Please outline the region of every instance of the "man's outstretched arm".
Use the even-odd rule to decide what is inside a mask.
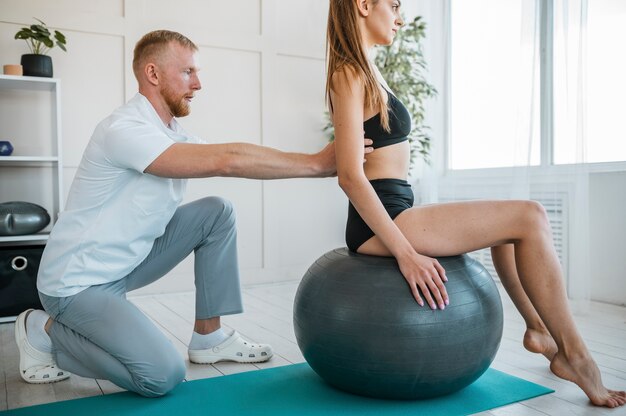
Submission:
[[[168,148],[147,167],[145,172],[157,176],[175,178],[191,178],[220,176],[225,177],[236,177],[254,179],[275,179],[305,177],[327,177],[336,175],[334,143],[328,145],[318,153],[310,154],[284,152],[273,148],[246,143],[201,144],[176,143]],[[370,153],[372,149],[367,147],[363,153]],[[366,140],[367,146],[372,141]]]

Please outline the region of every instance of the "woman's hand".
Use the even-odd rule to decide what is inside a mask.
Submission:
[[[407,281],[414,297],[420,306],[424,306],[422,295],[432,309],[444,309],[449,303],[449,298],[444,283],[448,281],[444,269],[437,260],[414,252],[412,255],[397,259],[401,272]]]

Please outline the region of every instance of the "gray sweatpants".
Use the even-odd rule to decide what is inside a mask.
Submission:
[[[175,387],[185,377],[185,362],[169,340],[163,334],[140,310],[126,299],[126,293],[149,284],[163,276],[192,252],[195,251],[196,320],[242,312],[236,245],[236,233],[234,212],[229,202],[217,197],[208,197],[179,207],[162,236],[157,239],[149,255],[136,269],[122,279],[108,284],[93,286],[73,296],[65,297],[51,297],[40,293],[42,304],[54,321],[50,331],[56,361],[60,368],[84,377],[106,379],[125,389],[150,397],[163,395]]]

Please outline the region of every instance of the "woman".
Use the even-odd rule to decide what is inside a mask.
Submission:
[[[478,201],[413,207],[413,195],[407,180],[410,148],[406,137],[410,131],[410,118],[406,109],[389,89],[376,68],[367,58],[374,45],[390,45],[402,24],[399,0],[330,0],[327,38],[328,68],[326,92],[335,130],[337,165],[339,184],[350,200],[346,238],[349,249],[365,255],[394,256],[417,302],[423,306],[425,301],[433,309],[444,309],[450,302],[445,288],[446,274],[434,256],[449,256],[489,247],[500,279],[528,326],[522,343],[529,351],[542,354],[548,359],[553,373],[580,386],[594,405],[616,407],[626,403],[626,392],[609,390],[603,386],[599,370],[578,333],[569,310],[559,263],[553,246],[550,227],[543,206],[532,201]],[[376,151],[367,157],[367,163],[363,164],[363,130],[366,137],[373,139]]]

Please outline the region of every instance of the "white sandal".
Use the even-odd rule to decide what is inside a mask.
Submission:
[[[255,363],[267,361],[274,355],[271,346],[264,344],[257,344],[251,343],[243,339],[237,331],[233,331],[233,333],[222,343],[214,347],[201,350],[188,350],[189,358],[192,363],[203,364],[212,364],[221,361],[232,361],[240,363]]]
[[[33,309],[30,309],[21,313],[16,320],[15,325],[15,338],[20,354],[20,361],[19,366],[20,374],[23,380],[29,383],[36,384],[51,383],[67,379],[71,374],[57,367],[52,354],[40,351],[34,348],[28,340],[26,330],[26,319],[28,315]]]

